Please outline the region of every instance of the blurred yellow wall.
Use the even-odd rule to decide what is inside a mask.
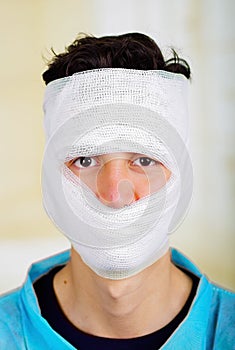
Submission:
[[[43,155],[44,140],[42,124],[43,120],[42,105],[44,86],[41,79],[41,74],[45,67],[42,56],[50,57],[48,51],[52,45],[56,51],[60,51],[75,38],[78,31],[98,35],[115,34],[130,31],[142,31],[154,37],[163,46],[176,46],[185,58],[190,61],[193,71],[191,94],[191,150],[194,162],[195,176],[194,200],[188,216],[181,228],[172,237],[172,244],[182,250],[196,262],[203,271],[219,284],[235,289],[234,256],[234,228],[233,219],[235,196],[234,180],[235,176],[234,137],[234,65],[235,47],[233,17],[235,7],[233,1],[191,1],[181,0],[174,3],[170,0],[148,1],[72,0],[68,1],[56,0],[23,1],[13,0],[6,1],[0,0],[1,52],[1,63],[0,67],[1,87],[0,99],[1,134],[0,229],[0,282],[0,292],[20,281],[29,261],[34,260],[66,245],[65,241],[60,240],[60,235],[47,218],[41,204],[40,172]],[[28,257],[22,266],[23,257]]]

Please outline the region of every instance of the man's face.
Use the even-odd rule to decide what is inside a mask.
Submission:
[[[78,157],[66,163],[67,167],[85,183],[93,192],[102,203],[110,207],[117,208],[121,208],[132,203],[157,191],[164,186],[170,177],[171,173],[162,163],[143,154],[124,152],[107,154],[90,157]]]

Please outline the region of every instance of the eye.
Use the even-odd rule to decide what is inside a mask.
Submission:
[[[74,161],[73,165],[74,165],[79,168],[85,168],[92,167],[96,165],[97,165],[97,160],[95,158],[91,157],[86,157],[82,156],[84,157],[79,157]]]
[[[140,157],[136,159],[133,163],[135,165],[141,166],[143,167],[156,165],[158,162],[155,160],[148,157]]]

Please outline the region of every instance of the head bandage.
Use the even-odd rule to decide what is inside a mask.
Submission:
[[[184,76],[163,71],[146,71],[108,68],[77,73],[72,76],[56,80],[47,85],[44,104],[45,118],[45,128],[47,141],[43,165],[42,182],[44,205],[49,216],[56,225],[69,239],[85,263],[98,274],[106,278],[119,279],[134,275],[160,258],[168,250],[168,233],[173,231],[179,224],[187,209],[192,194],[192,168],[186,145],[188,138],[188,124],[186,96],[188,82]],[[126,207],[116,209],[103,205],[89,188],[65,166],[65,162],[80,156],[92,156],[116,152],[131,152],[144,154],[163,163],[172,173],[168,182],[157,192],[139,200]]]

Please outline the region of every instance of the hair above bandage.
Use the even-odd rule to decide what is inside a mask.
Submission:
[[[162,256],[168,248],[168,233],[174,231],[184,216],[191,198],[192,190],[192,168],[186,145],[188,138],[187,80],[184,76],[164,71],[144,71],[108,68],[76,73],[72,76],[56,80],[47,85],[44,104],[45,118],[45,128],[47,141],[43,164],[42,183],[45,210],[54,223],[70,240],[86,264],[97,273],[106,278],[118,279],[128,277],[144,269]],[[132,152],[146,155],[158,160],[171,171],[171,178],[161,190],[118,210],[104,205],[96,197],[65,165],[66,161],[82,156],[92,156],[116,152]]]

